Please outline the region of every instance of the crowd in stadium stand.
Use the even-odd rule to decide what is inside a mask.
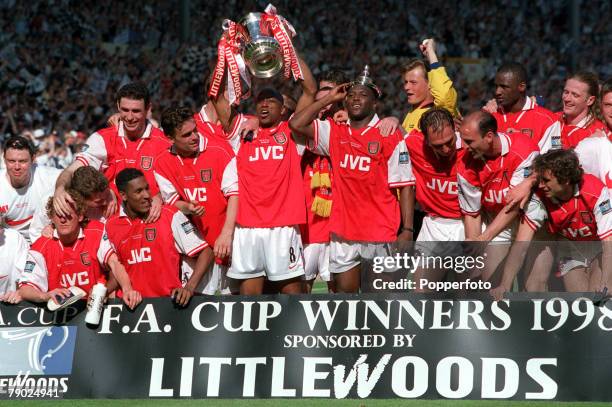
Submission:
[[[4,146],[0,183],[0,255],[15,257],[0,269],[0,301],[62,302],[74,295],[73,286],[88,292],[100,276],[132,309],[144,297],[170,296],[181,307],[195,294],[309,293],[317,275],[328,283],[329,292],[354,293],[373,290],[436,291],[436,283],[452,281],[462,290],[487,290],[498,301],[512,289],[541,292],[562,283],[566,291],[607,293],[612,284],[612,70],[608,62],[610,33],[606,25],[610,4],[592,2],[600,14],[572,15],[584,47],[573,42],[569,20],[571,3],[506,1],[492,9],[479,3],[448,6],[433,1],[414,10],[397,1],[379,2],[374,10],[366,0],[333,7],[300,1],[276,4],[297,30],[296,54],[279,31],[273,32],[286,56],[287,78],[253,79],[253,87],[242,93],[239,73],[231,69],[234,47],[217,56],[217,49],[235,41],[233,28],[220,31],[223,18],[241,19],[236,10],[250,11],[264,6],[235,0],[219,4],[188,0],[174,5],[58,1],[26,5],[11,0],[0,2],[2,29],[0,36],[0,135]],[[400,271],[410,270],[421,286],[399,287]],[[284,24],[273,10],[264,15],[261,24]],[[423,260],[409,266],[407,258]]]
[[[179,9],[174,2],[152,2],[148,3],[77,1],[62,0],[28,3],[12,0],[2,0],[0,4],[0,137],[41,129],[48,137],[54,130],[58,144],[71,143],[76,132],[87,134],[102,126],[115,108],[112,104],[113,94],[120,85],[138,79],[150,85],[154,98],[154,116],[158,117],[163,108],[177,101],[194,109],[203,103],[203,79],[214,57],[222,20],[228,17],[238,21],[246,12],[263,10],[264,2],[242,1],[213,2],[190,0],[190,39],[181,43]],[[482,59],[482,80],[470,81],[473,64],[453,63],[445,64],[459,92],[459,107],[464,112],[480,106],[493,95],[490,84],[497,66],[503,61],[514,60],[525,64],[530,75],[530,94],[542,96],[547,108],[558,111],[560,90],[574,51],[582,69],[590,69],[605,77],[612,75],[610,64],[605,62],[612,42],[612,33],[607,22],[612,18],[610,3],[591,0],[581,2],[580,44],[573,44],[570,33],[569,2],[504,0],[493,5],[473,1],[450,4],[440,1],[430,1],[408,8],[405,2],[385,0],[372,7],[368,1],[340,2],[277,1],[275,5],[294,25],[298,33],[296,44],[316,74],[333,66],[353,75],[367,62],[386,96],[380,112],[400,117],[406,109],[405,95],[401,90],[400,63],[418,54],[418,44],[423,38],[436,37],[441,58]]]

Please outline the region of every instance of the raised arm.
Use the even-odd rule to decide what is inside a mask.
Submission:
[[[56,181],[55,190],[53,201],[54,210],[58,215],[65,216],[70,213],[70,205],[75,203],[66,191],[67,187],[69,186],[75,171],[86,164],[76,159],[70,166],[62,171]]]
[[[230,132],[232,126],[233,121],[237,117],[237,113],[230,104],[225,94],[225,86],[222,86],[218,96],[215,98],[211,98],[210,102],[211,101],[214,107],[217,114],[218,119],[226,132]]]
[[[436,51],[436,44],[434,39],[426,39],[420,47],[423,54],[427,59],[430,65],[430,70],[427,75],[430,87],[430,91],[434,99],[434,105],[445,108],[455,116],[458,114],[457,109],[457,92],[454,87],[453,83],[447,74],[444,67],[440,65]]]
[[[317,84],[314,78],[310,69],[303,59],[298,55],[298,59],[299,63],[304,79],[300,83],[302,89],[302,93],[297,103],[296,108],[296,112],[300,111],[314,102],[317,90]]]
[[[301,136],[312,138],[314,137],[314,130],[311,124],[318,116],[319,111],[324,107],[332,103],[335,103],[343,100],[346,96],[349,84],[345,83],[332,89],[329,94],[320,100],[310,104],[295,113],[289,122],[289,125],[292,131]]]

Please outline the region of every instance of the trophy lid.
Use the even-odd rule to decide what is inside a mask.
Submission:
[[[376,97],[379,98],[383,95],[379,87],[375,85],[375,84],[370,76],[369,67],[368,65],[365,65],[362,73],[355,80],[350,83],[350,86],[361,85],[371,88],[375,93]]]

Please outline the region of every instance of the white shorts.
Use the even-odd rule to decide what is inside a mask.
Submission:
[[[387,257],[393,257],[397,251],[395,242],[385,243],[369,243],[344,240],[336,236],[332,236],[330,246],[330,273],[343,273],[359,265],[364,260],[374,261],[374,258],[378,257],[382,258]],[[382,270],[385,272],[394,272],[398,269],[396,268]]]
[[[457,256],[463,254],[463,249],[461,244],[452,242],[461,242],[465,240],[464,224],[461,219],[434,217],[427,215],[424,219],[414,248],[424,255],[431,256]]]
[[[304,248],[304,263],[305,273],[304,280],[314,280],[318,273],[322,280],[327,282],[331,281],[330,268],[330,243],[312,243],[310,244],[306,244]]]
[[[514,220],[506,229],[504,229],[488,243],[494,245],[503,244],[511,244],[515,240],[516,234],[518,227],[518,220]],[[485,213],[482,218],[483,220],[483,233],[486,228],[494,219],[489,215]]]
[[[601,241],[571,241],[564,239],[560,239],[557,244],[558,269],[556,275],[557,277],[561,277],[576,268],[589,268],[593,260],[599,256],[603,249]]]
[[[228,277],[241,280],[264,276],[271,281],[281,281],[286,280],[304,275],[303,250],[300,232],[297,226],[289,226],[269,228],[249,228],[236,226],[234,234],[232,261],[231,267],[227,274]]]
[[[209,269],[204,275],[200,283],[196,289],[196,292],[207,295],[214,295],[218,292],[224,295],[231,294],[230,289],[230,283],[228,277],[227,279],[228,266],[213,263]],[[181,262],[181,271],[183,286],[192,275],[197,259],[184,256]]]

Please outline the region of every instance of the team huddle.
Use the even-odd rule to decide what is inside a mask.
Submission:
[[[612,240],[612,80],[600,84],[596,76],[586,71],[568,76],[563,92],[563,112],[551,113],[527,93],[527,71],[517,62],[500,66],[495,77],[494,98],[480,110],[461,115],[454,85],[436,56],[434,40],[429,39],[420,46],[426,61],[414,60],[404,67],[402,78],[410,109],[403,123],[394,117],[380,118],[375,111],[382,95],[368,69],[350,81],[339,71],[325,72],[317,81],[299,55],[301,96],[296,100],[268,86],[254,92],[255,114],[240,113],[223,88],[196,112],[178,106],[164,111],[158,123],[150,118],[152,100],[144,83],[129,83],[118,90],[116,97],[118,113],[109,119],[109,127],[91,134],[71,165],[63,171],[33,164],[36,152],[30,140],[14,135],[4,143],[5,170],[0,170],[0,300],[8,303],[62,301],[74,286],[88,292],[100,280],[132,309],[147,297],[170,297],[184,307],[193,295],[216,294],[309,293],[317,276],[328,283],[329,292],[352,293],[368,290],[367,266],[373,259],[390,258],[398,253],[445,258],[470,255],[486,257],[482,267],[459,272],[451,267],[422,265],[411,272],[413,279],[435,281],[468,279],[491,282],[490,294],[498,301],[517,284],[523,291],[547,291],[553,274],[568,292],[605,291],[612,287],[612,250],[606,242]],[[408,270],[384,266],[375,277],[390,281],[405,278]],[[421,226],[415,231],[415,211],[425,214]]]

